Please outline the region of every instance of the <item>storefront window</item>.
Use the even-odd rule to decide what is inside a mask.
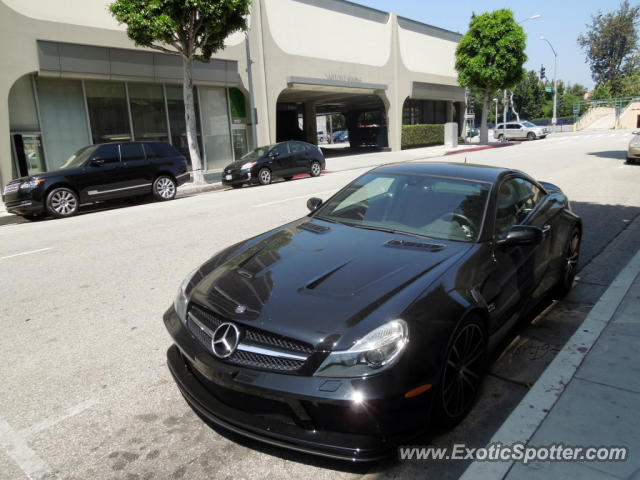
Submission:
[[[135,141],[168,141],[165,107],[164,102],[163,90],[161,85],[133,83],[128,83],[128,89],[134,133]]]
[[[47,159],[50,169],[57,169],[65,162],[68,157],[81,148],[91,143],[88,127],[81,82],[77,80],[68,80],[44,78],[38,78],[36,81],[44,139],[47,147]]]
[[[202,111],[202,127],[206,159],[206,169],[210,170],[215,169],[221,169],[232,160],[232,151],[229,127],[229,118],[227,100],[227,93],[225,88],[215,87],[199,87],[198,89]]]
[[[186,134],[184,101],[183,98],[183,87],[176,85],[167,85],[165,88],[167,100],[168,113],[171,133],[171,142],[174,147],[188,159],[190,158]],[[200,119],[198,104],[197,90],[194,89],[194,97],[196,125],[200,155],[203,156]]]
[[[87,81],[85,84],[88,107],[92,133],[93,143],[102,143],[114,141],[124,141],[131,140],[128,112],[127,108],[124,83],[119,82]]]

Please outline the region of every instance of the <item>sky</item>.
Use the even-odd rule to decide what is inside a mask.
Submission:
[[[525,65],[525,69],[539,71],[542,64],[545,66],[547,78],[553,79],[554,55],[547,42],[539,40],[542,35],[550,41],[558,56],[557,77],[567,83],[579,83],[593,90],[594,85],[589,67],[585,60],[585,55],[576,42],[578,35],[586,31],[586,25],[591,23],[591,15],[595,15],[600,8],[604,14],[619,8],[620,0],[566,0],[526,2],[451,0],[352,0],[357,3],[418,21],[464,34],[468,26],[473,11],[477,14],[502,8],[509,8],[513,10],[517,22],[538,14],[542,17],[524,21],[522,26],[527,36],[526,52],[528,59]],[[637,0],[631,0],[631,5],[637,4]]]

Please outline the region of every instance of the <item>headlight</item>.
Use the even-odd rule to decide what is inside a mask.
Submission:
[[[43,180],[45,179],[40,179],[37,177],[31,177],[26,181],[21,184],[20,187],[21,190],[30,190],[34,188],[39,184],[45,181]]]
[[[341,377],[359,377],[377,373],[391,366],[399,357],[408,342],[408,326],[404,320],[396,319],[377,328],[369,333],[348,350],[331,352],[318,369],[314,375],[318,376]]]
[[[256,162],[249,162],[247,163],[246,163],[241,166],[241,170],[244,170],[249,169],[256,165],[258,163]]]
[[[188,287],[190,282],[199,269],[199,268],[190,273],[183,281],[180,287],[177,295],[174,301],[174,308],[178,315],[180,319],[184,322],[186,322],[187,307],[188,303],[187,293],[186,291]]]

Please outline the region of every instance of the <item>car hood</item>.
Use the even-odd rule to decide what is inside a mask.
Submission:
[[[233,170],[240,169],[242,165],[246,164],[247,163],[256,161],[264,157],[254,156],[250,157],[248,157],[242,160],[238,160],[227,165],[224,169],[225,171],[228,170]]]
[[[449,265],[470,248],[470,244],[442,241],[419,237],[368,230],[304,218],[243,244],[221,263],[215,257],[200,268],[202,278],[191,291],[190,300],[209,309],[222,317],[303,341],[318,347],[330,337],[336,346],[347,331],[349,338],[363,334],[389,318],[376,318],[375,311],[385,303],[419,281],[419,293],[444,272]],[[394,315],[400,314],[415,298],[415,293]]]

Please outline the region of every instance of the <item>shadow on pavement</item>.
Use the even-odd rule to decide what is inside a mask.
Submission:
[[[388,150],[384,148],[378,147],[346,147],[342,148],[338,147],[328,148],[323,148],[321,145],[321,149],[326,159],[327,158],[337,158],[347,156],[380,152]]]
[[[627,153],[626,150],[609,150],[611,151],[589,152],[588,155],[595,156],[602,158],[610,158],[615,159],[626,160]]]

